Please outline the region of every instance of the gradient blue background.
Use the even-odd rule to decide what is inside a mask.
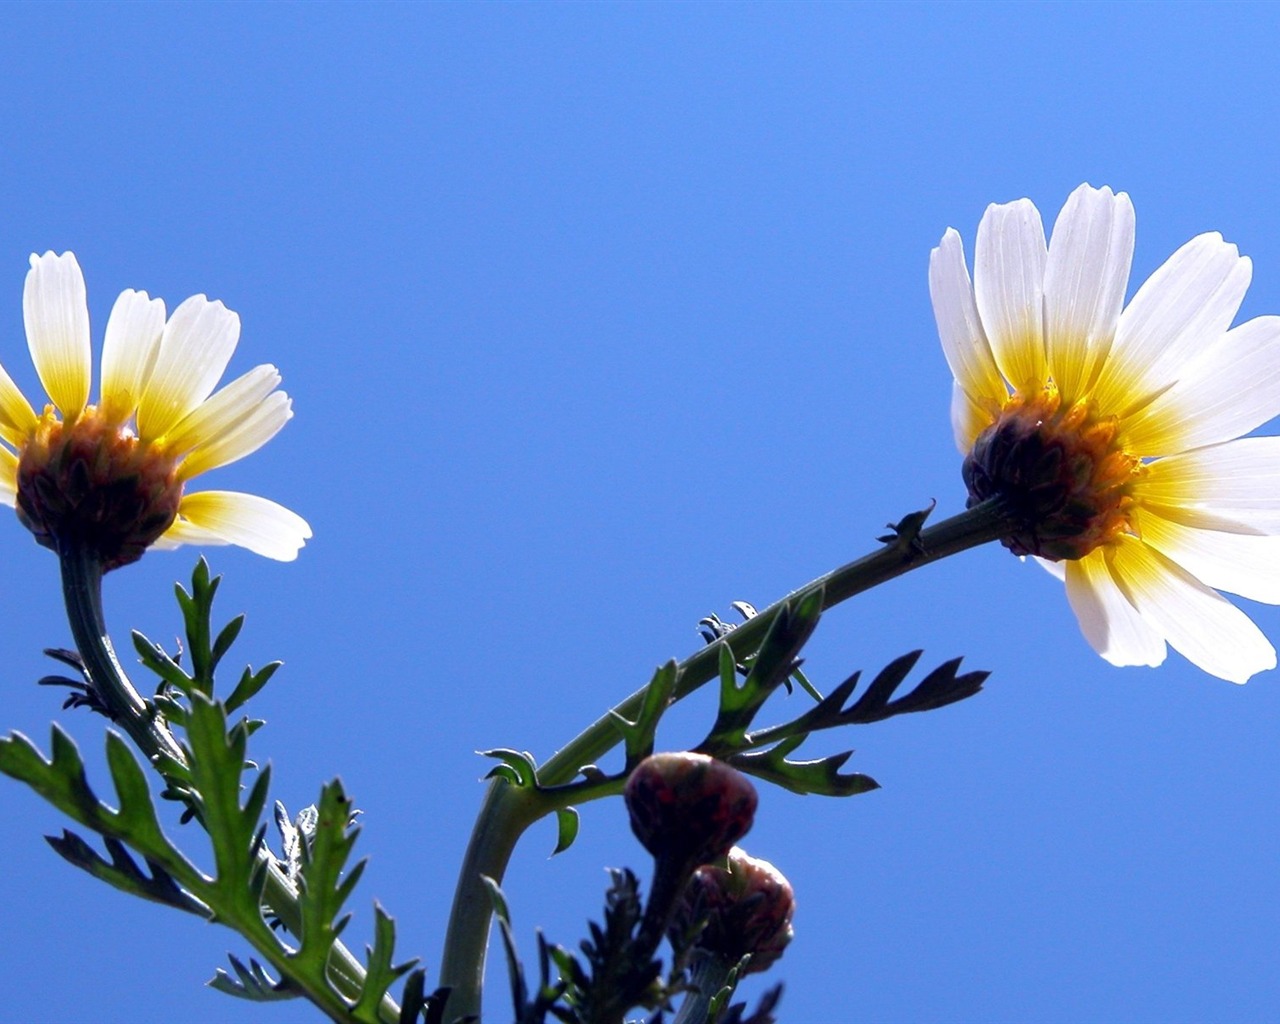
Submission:
[[[207,484],[267,494],[306,515],[316,536],[293,566],[214,548],[224,615],[250,615],[232,662],[287,662],[260,702],[256,754],[275,765],[276,795],[296,810],[339,774],[364,810],[360,849],[371,857],[350,937],[364,943],[375,897],[399,919],[400,952],[436,965],[455,869],[482,792],[480,748],[514,745],[544,757],[668,658],[696,649],[695,621],[739,598],[763,604],[871,547],[884,522],[936,499],[948,514],[964,503],[948,421],[949,375],[937,343],[926,283],[927,252],[952,225],[971,241],[985,204],[1030,195],[1049,221],[1081,180],[1130,191],[1139,213],[1135,285],[1192,234],[1218,229],[1256,262],[1242,317],[1280,312],[1280,14],[1274,6],[1056,5],[194,5],[7,5],[0,21],[0,359],[32,397],[38,393],[23,341],[20,295],[29,251],[74,249],[86,273],[96,345],[120,289],[221,298],[244,319],[232,374],[269,360],[281,368],[298,415],[276,442]],[[815,743],[816,752],[847,746],[885,789],[844,803],[765,790],[749,849],[781,866],[799,893],[795,944],[780,966],[787,1024],[853,1021],[1274,1021],[1279,1017],[1280,674],[1238,688],[1203,675],[1174,654],[1161,670],[1113,670],[1086,647],[1056,580],[992,547],[926,569],[831,612],[807,654],[820,685],[922,646],[928,666],[959,654],[995,675],[974,701]],[[201,987],[228,952],[247,953],[232,933],[122,896],[60,862],[39,838],[65,823],[34,795],[0,783],[0,981],[5,1021],[315,1021],[301,1002],[257,1008]],[[58,710],[59,694],[32,685],[49,667],[39,649],[67,643],[54,559],[1,516],[3,725],[46,741],[55,717],[100,761],[102,720]],[[536,828],[519,850],[506,884],[526,953],[536,925],[571,943],[598,909],[606,865],[645,866],[617,800],[586,807],[580,844],[550,862],[551,827]],[[108,618],[123,646],[130,627],[167,639],[179,628],[169,589],[196,561],[190,550],[153,554],[107,581]],[[667,746],[696,742],[711,710],[704,700],[663,734]],[[494,972],[488,1020],[506,1018],[505,980]],[[1247,607],[1275,640],[1280,613]]]

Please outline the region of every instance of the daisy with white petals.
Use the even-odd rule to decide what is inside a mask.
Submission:
[[[1242,437],[1280,413],[1280,316],[1263,316],[1231,328],[1250,281],[1251,263],[1216,233],[1201,234],[1178,250],[1123,304],[1134,247],[1134,211],[1128,195],[1083,185],[1068,197],[1047,245],[1039,212],[1028,199],[988,208],[978,228],[972,283],[959,234],[949,228],[930,258],[930,289],[943,348],[955,379],[952,416],[957,443],[964,454],[971,503],[999,498],[1014,524],[1003,543],[1018,554],[1035,555],[1062,579],[1085,637],[1104,658],[1116,665],[1159,665],[1169,644],[1206,672],[1238,683],[1277,664],[1274,648],[1250,619],[1217,591],[1277,605],[1280,597],[1280,437]]]
[[[184,301],[167,320],[163,301],[129,289],[119,296],[108,319],[103,347],[100,400],[91,405],[91,345],[84,279],[73,253],[33,255],[24,290],[24,318],[30,355],[52,403],[38,415],[1,367],[0,376],[0,500],[12,505],[40,542],[64,555],[72,548],[89,549],[106,570],[137,560],[148,546],[171,547],[184,543],[235,544],[271,558],[291,561],[312,532],[306,522],[290,510],[259,496],[227,491],[184,492],[185,484],[197,475],[243,458],[271,439],[292,415],[289,397],[276,389],[281,380],[275,366],[261,365],[214,393],[239,339],[238,315],[200,294]]]

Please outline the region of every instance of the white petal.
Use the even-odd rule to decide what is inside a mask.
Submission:
[[[1059,580],[1065,582],[1068,562],[1064,561],[1054,561],[1037,556],[1032,556],[1034,561],[1053,576]]]
[[[958,382],[953,382],[952,391],[951,417],[955,441],[961,454],[968,454],[979,434],[994,422],[996,416],[994,412],[979,405],[961,386]]]
[[[121,422],[129,418],[136,409],[145,385],[155,363],[165,322],[165,305],[161,299],[150,299],[147,293],[128,289],[121,293],[113,307],[106,328],[102,358],[102,371],[100,408],[108,418]]]
[[[1005,379],[1016,389],[1036,388],[1044,384],[1046,365],[1042,323],[1044,270],[1048,255],[1039,211],[1027,198],[1009,204],[989,206],[978,228],[975,255],[975,302],[995,359]]]
[[[210,303],[204,295],[197,295],[186,300],[175,310],[165,327],[157,360],[140,402],[137,419],[140,436],[150,440],[158,439],[201,404],[211,393],[223,373],[238,342],[240,327],[239,317],[218,301]]]
[[[210,491],[184,495],[178,514],[188,525],[216,535],[224,542],[239,545],[263,556],[283,561],[295,560],[299,550],[312,533],[308,524],[295,513],[265,498],[237,492]]]
[[[1251,675],[1276,667],[1275,650],[1252,621],[1223,597],[1166,557],[1135,538],[1124,536],[1119,544],[1107,549],[1112,575],[1141,615],[1183,656],[1208,673],[1233,682],[1245,682]]]
[[[197,445],[216,442],[253,412],[282,380],[278,371],[273,365],[265,364],[248,372],[218,391],[187,416],[169,432],[166,441],[169,452],[183,454]]]
[[[0,437],[18,447],[28,440],[36,428],[38,420],[35,412],[6,371],[0,365]]]
[[[1067,596],[1085,637],[1093,648],[1110,663],[1119,666],[1141,665],[1156,666],[1164,661],[1167,653],[1164,639],[1141,615],[1116,584],[1108,570],[1104,551],[1099,549],[1082,559],[1064,563]]]
[[[254,452],[277,434],[292,416],[291,401],[284,392],[275,392],[257,406],[237,425],[216,440],[197,446],[181,463],[178,471],[180,479],[185,481],[210,470],[236,461]]]
[[[17,472],[18,458],[13,452],[6,448],[0,446],[0,503],[11,506],[16,505],[17,483]]]
[[[32,254],[24,288],[23,306],[26,334],[32,359],[46,391],[65,418],[72,418],[79,414],[88,400],[91,374],[91,353],[89,323],[84,279],[73,253],[54,254],[50,251],[41,256]]]
[[[1134,493],[1141,503],[1151,502],[1183,508],[1195,508],[1264,533],[1280,533],[1280,437],[1248,437],[1158,460],[1149,464]]]
[[[207,546],[227,545],[232,543],[229,539],[194,524],[184,519],[180,515],[159,539],[153,542],[150,548],[158,550],[173,550],[185,544]]]
[[[954,229],[948,229],[938,247],[931,251],[929,269],[930,294],[944,353],[955,379],[970,395],[986,397],[1002,403],[1009,394],[997,368],[979,318],[960,236]]]
[[[1176,508],[1163,515],[1149,509],[1142,509],[1133,518],[1143,541],[1181,566],[1207,586],[1265,603],[1280,604],[1280,537],[1211,530],[1196,528],[1194,515],[1189,522],[1181,522]]]
[[[1280,316],[1262,316],[1232,329],[1186,367],[1181,380],[1122,425],[1123,441],[1131,450],[1154,456],[1176,453],[1237,438],[1280,414]]]
[[[1221,338],[1237,313],[1251,277],[1251,262],[1214,232],[1195,237],[1179,249],[1142,286],[1122,314],[1111,353],[1094,392],[1099,405],[1123,415],[1178,379],[1188,361]]]
[[[1072,193],[1055,223],[1048,253],[1044,283],[1046,349],[1050,373],[1067,403],[1079,398],[1093,372],[1110,349],[1123,304],[1133,255],[1135,222],[1133,206],[1127,194],[1113,195],[1111,188],[1095,189],[1083,184]]]

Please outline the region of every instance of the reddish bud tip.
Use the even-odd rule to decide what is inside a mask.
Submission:
[[[793,890],[786,878],[768,862],[753,858],[735,846],[728,855],[728,868],[707,864],[697,869],[690,880],[670,931],[673,939],[686,934],[697,922],[705,920],[705,926],[694,944],[695,950],[733,964],[749,953],[752,958],[745,973],[763,972],[779,959],[794,934],[791,924],[795,903]]]

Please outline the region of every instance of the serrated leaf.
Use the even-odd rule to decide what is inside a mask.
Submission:
[[[149,876],[133,859],[124,845],[116,839],[108,837],[103,840],[111,859],[110,864],[76,833],[64,830],[61,837],[44,836],[50,847],[71,864],[120,890],[141,898],[166,905],[204,918],[208,918],[208,908],[200,901],[183,890],[163,868],[148,860]]]
[[[239,927],[266,928],[256,891],[263,881],[255,851],[260,839],[261,793],[267,785],[259,780],[269,776],[269,769],[264,769],[251,790],[248,805],[241,805],[241,777],[245,768],[247,735],[244,729],[235,726],[228,732],[225,711],[221,704],[196,691],[192,693],[188,736],[191,752],[191,788],[198,796],[199,814],[213,845],[216,889],[220,897],[216,909],[219,913],[233,911]]]
[[[962,658],[955,658],[934,669],[911,693],[892,702],[890,706],[894,713],[912,713],[939,708],[969,697],[980,691],[990,673],[981,669],[957,675]]]
[[[771,625],[754,658],[748,679],[762,689],[773,690],[788,678],[799,653],[816,628],[822,612],[823,589],[819,587],[805,594],[795,603],[788,602]]]
[[[129,843],[153,857],[174,849],[164,835],[156,815],[149,784],[134,754],[122,738],[114,732],[108,732],[106,743],[106,759],[120,802],[119,818],[126,823]]]
[[[657,725],[670,704],[679,681],[679,667],[674,659],[658,667],[644,691],[640,707],[634,722],[611,710],[608,714],[612,723],[622,738],[628,766],[632,767],[652,752]]]
[[[229,955],[228,959],[237,976],[234,980],[221,968],[217,969],[215,977],[207,983],[209,987],[235,997],[257,1002],[277,1002],[296,998],[301,994],[286,980],[278,982],[272,979],[257,960],[251,958],[248,967],[234,955]]]
[[[896,658],[879,673],[850,711],[862,722],[876,720],[876,715],[887,705],[892,695],[905,679],[922,655],[923,650],[915,650]]]
[[[860,773],[841,774],[839,770],[852,755],[852,750],[810,761],[790,761],[785,755],[800,745],[807,736],[795,737],[766,750],[734,755],[726,759],[728,763],[744,772],[769,781],[801,795],[849,796],[864,793],[879,788],[879,784],[871,777]]]
[[[571,846],[579,834],[580,820],[579,814],[575,808],[569,807],[556,810],[557,826],[557,843],[552,855],[562,853]]]
[[[0,741],[0,771],[25,782],[72,819],[109,839],[125,842],[146,857],[153,868],[158,867],[190,890],[204,880],[199,871],[167,840],[159,826],[149,788],[134,755],[115,733],[108,733],[107,759],[116,785],[120,806],[118,811],[100,802],[85,777],[83,762],[73,741],[55,725],[52,731],[50,760],[46,761],[30,741],[17,733]],[[83,854],[84,850],[65,847],[58,852]]]
[[[375,902],[374,910],[375,918],[374,945],[367,948],[366,973],[360,994],[351,1012],[352,1017],[366,1024],[380,1024],[378,1013],[379,1007],[391,986],[411,971],[418,962],[416,958],[400,964],[393,964],[395,937],[395,921]]]
[[[720,700],[717,719],[705,740],[694,749],[716,755],[741,749],[747,730],[761,707],[773,692],[789,678],[798,665],[797,656],[815,629],[822,610],[822,592],[820,588],[803,596],[794,604],[786,603],[774,618],[758,650],[750,659],[750,669],[740,685],[737,680],[736,669],[740,659],[731,649],[732,633],[724,640],[719,654]]]
[[[335,941],[349,919],[349,915],[340,916],[343,905],[363,871],[364,861],[357,863],[344,879],[343,873],[359,830],[351,827],[352,807],[340,781],[335,779],[323,786],[318,803],[315,831],[309,842],[302,844],[299,877],[299,910],[301,918],[300,945],[290,958],[309,972],[323,973]]]

